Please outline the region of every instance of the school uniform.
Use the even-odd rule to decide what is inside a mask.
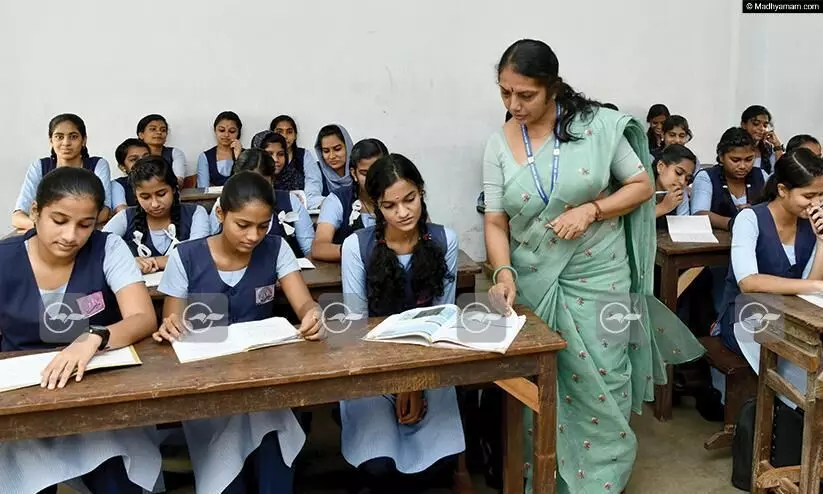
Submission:
[[[348,132],[343,126],[336,124],[336,126],[344,137],[343,141],[347,152],[346,162],[344,166],[344,172],[342,176],[338,175],[324,160],[322,156],[322,149],[319,145],[314,148],[317,163],[317,167],[305,165],[304,169],[307,200],[309,209],[314,209],[319,208],[324,200],[330,193],[339,188],[351,185],[353,182],[350,172],[350,162],[349,158],[353,147],[353,142]]]
[[[762,169],[753,167],[745,179],[746,193],[739,197],[735,197],[729,190],[723,178],[723,165],[717,164],[712,167],[700,170],[694,177],[691,200],[691,211],[693,215],[703,211],[709,211],[724,217],[735,218],[738,214],[737,206],[754,202],[761,194],[768,176]],[[721,313],[721,304],[724,288],[724,279],[727,273],[727,268],[711,267],[708,271],[712,277],[713,289],[713,303],[716,313]]]
[[[375,225],[375,218],[374,214],[363,211],[361,203],[358,197],[360,188],[356,182],[348,186],[343,187],[329,194],[322,204],[318,218],[318,224],[323,223],[331,224],[335,228],[335,232],[332,243],[342,245],[344,241],[350,234],[363,228]]]
[[[185,421],[183,426],[195,475],[196,491],[200,493],[245,492],[237,486],[249,472],[247,458],[252,457],[266,468],[257,480],[261,487],[260,493],[273,493],[288,492],[291,484],[291,465],[305,442],[305,435],[290,408],[217,418]],[[277,281],[285,276],[299,270],[296,258],[277,236],[267,236],[254,250],[247,267],[236,271],[219,271],[214,263],[206,238],[182,242],[171,254],[158,290],[169,296],[186,299],[189,294],[210,294],[221,293],[228,298],[229,323],[259,320],[274,316],[274,292]],[[265,292],[270,294],[262,300],[259,294]]]
[[[278,190],[306,190],[305,180],[306,168],[310,167],[315,170],[320,171],[317,167],[317,161],[312,152],[296,146],[292,159],[275,178],[275,185]]]
[[[110,208],[113,210],[120,206],[124,205],[128,207],[132,207],[137,205],[137,198],[133,188],[130,184],[127,176],[122,176],[111,181],[111,204],[109,204]]]
[[[224,160],[217,160],[217,147],[215,146],[201,153],[198,158],[197,171],[197,188],[206,188],[210,186],[223,186],[231,174],[234,163],[234,159]]]
[[[422,472],[442,459],[456,455],[465,449],[464,435],[454,387],[424,390],[428,411],[419,423],[412,425],[400,425],[396,417],[394,395],[383,395],[341,402],[342,454],[348,462],[357,467],[362,466],[368,471],[368,463],[389,459],[393,461],[397,471],[406,474]],[[371,316],[384,316],[397,311],[392,308],[377,307],[367,301],[366,284],[368,264],[376,244],[373,226],[358,231],[344,240],[342,252],[342,277],[345,303],[354,312]],[[444,250],[449,271],[456,279],[458,242],[455,231],[439,225],[429,224],[429,232],[433,241],[438,243]],[[411,276],[407,270],[405,293],[400,310],[451,303],[455,300],[455,280],[447,281],[442,296],[421,301],[411,290]],[[409,270],[412,254],[397,256],[404,269]]]
[[[731,262],[725,282],[722,308],[715,329],[715,334],[719,334],[727,348],[744,356],[757,373],[759,366],[760,344],[754,341],[754,333],[736,319],[751,314],[743,313],[737,297],[741,294],[738,283],[749,276],[759,274],[796,279],[808,279],[816,253],[816,237],[808,220],[798,218],[794,245],[782,244],[772,215],[764,202],[741,212],[734,222],[731,249]],[[807,378],[805,372],[780,357],[778,364],[779,372],[801,390],[805,390]],[[784,400],[791,408],[796,406],[789,401]]]
[[[302,258],[310,255],[315,233],[313,223],[308,212],[298,196],[287,191],[275,190],[275,206],[277,210],[273,215],[269,227],[268,234],[277,235],[285,239],[296,258]],[[221,203],[217,198],[209,216],[210,229],[212,234],[218,234],[221,230],[221,225],[217,219],[216,208]],[[295,213],[290,217],[286,215],[290,213]],[[287,235],[286,230],[291,232]]]
[[[50,157],[46,157],[35,161],[30,165],[25,177],[13,211],[21,211],[27,214],[30,213],[31,206],[35,198],[38,185],[44,176],[56,168],[56,161]],[[109,163],[103,158],[94,156],[92,157],[84,158],[82,167],[94,173],[100,179],[105,191],[105,200],[104,204],[108,207],[111,203],[111,183]]]
[[[182,178],[186,178],[186,157],[182,150],[177,148],[164,146],[162,150],[161,155],[172,167],[175,176]]]
[[[104,226],[103,231],[114,233],[125,240],[134,257],[156,257],[168,255],[170,249],[174,243],[192,239],[204,238],[210,234],[210,227],[206,210],[202,206],[193,204],[180,204],[180,221],[179,230],[172,232],[170,228],[158,230],[150,230],[148,236],[142,237],[142,233],[137,231],[135,220],[137,213],[137,207],[130,207],[118,213]],[[142,244],[150,250],[150,256],[141,255],[140,250]]]
[[[764,156],[757,156],[754,161],[753,166],[763,169],[767,174],[771,174],[773,172],[774,168],[777,158],[772,146],[765,142],[765,147],[767,151],[764,160]]]
[[[28,243],[37,233],[33,228],[24,235],[0,241],[0,263],[7,267],[0,278],[0,350],[9,351],[54,348],[76,337],[69,328],[52,328],[47,319],[54,309],[83,313],[83,298],[92,297],[97,300],[95,311],[87,315],[88,324],[109,325],[122,320],[114,294],[124,287],[143,280],[122,238],[95,230],[88,241],[78,252],[72,273],[66,285],[50,292],[38,288],[28,255]],[[56,492],[54,485],[82,476],[84,484],[96,493],[142,492],[142,489],[152,490],[159,478],[161,463],[155,427],[140,427],[44,439],[0,442],[0,470],[3,474],[0,493]]]

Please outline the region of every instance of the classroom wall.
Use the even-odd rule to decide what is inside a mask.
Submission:
[[[142,2],[143,10],[119,2],[88,0],[69,4],[54,1],[2,2],[0,9],[0,44],[15,48],[1,53],[0,102],[6,118],[0,118],[0,157],[5,177],[0,186],[0,232],[9,229],[9,215],[28,164],[47,153],[47,122],[55,113],[76,112],[87,121],[90,151],[112,161],[115,145],[134,133],[137,120],[146,113],[163,113],[171,123],[170,144],[184,149],[193,172],[198,153],[213,145],[212,120],[217,113],[228,108],[239,113],[244,123],[244,144],[276,114],[289,113],[299,121],[301,145],[311,145],[320,126],[335,121],[347,126],[353,138],[379,137],[394,151],[408,155],[422,170],[427,181],[429,208],[435,221],[446,222],[458,230],[464,250],[483,260],[482,217],[473,209],[481,186],[481,158],[487,137],[501,125],[505,111],[496,89],[495,65],[504,48],[517,39],[530,36],[545,40],[557,51],[563,78],[592,97],[613,103],[644,120],[648,105],[661,101],[688,118],[696,136],[692,146],[704,162],[712,159],[717,136],[739,117],[744,94],[760,97],[795,79],[798,70],[779,75],[772,62],[768,78],[749,77],[758,51],[739,44],[750,36],[742,28],[738,3],[707,0],[674,3],[651,0],[551,2],[534,0],[503,3],[484,0],[385,2],[374,0],[347,2],[247,0],[233,3],[187,0]],[[821,130],[820,119],[802,95],[788,90],[783,98],[764,102],[775,110],[780,130],[792,120]],[[777,26],[787,36],[784,44],[768,44],[767,51],[788,49],[815,33],[793,31],[791,22],[806,16],[795,16]],[[819,76],[802,80],[807,88],[819,87]],[[761,17],[759,21],[770,29],[772,20]],[[760,33],[749,37],[764,44]]]

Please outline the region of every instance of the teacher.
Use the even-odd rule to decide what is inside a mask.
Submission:
[[[505,51],[498,65],[498,85],[504,105],[514,118],[489,138],[484,155],[485,237],[488,258],[495,271],[489,299],[498,310],[507,311],[516,297],[566,340],[569,346],[558,355],[557,490],[562,493],[619,492],[626,487],[636,455],[638,441],[629,424],[631,412],[641,413],[642,401],[653,401],[655,384],[666,384],[666,363],[678,364],[699,358],[705,352],[686,326],[652,295],[655,242],[654,187],[643,125],[633,117],[605,108],[576,92],[558,76],[559,61],[549,46],[538,40],[519,40]],[[526,468],[526,491],[531,493],[531,470]],[[526,411],[526,427],[531,427],[532,413]],[[531,450],[531,436],[526,434],[527,447]]]

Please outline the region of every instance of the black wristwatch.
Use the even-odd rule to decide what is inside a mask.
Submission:
[[[101,338],[101,342],[98,348],[99,351],[107,348],[110,336],[110,331],[107,327],[98,325],[91,325],[89,328],[88,333],[102,337]]]

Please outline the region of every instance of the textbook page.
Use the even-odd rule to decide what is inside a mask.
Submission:
[[[667,215],[666,217],[670,238],[675,242],[704,243],[719,243],[718,239],[713,234],[708,215],[686,216]]]
[[[235,354],[259,348],[298,341],[302,341],[297,330],[284,318],[274,317],[258,321],[252,321],[232,324],[227,328],[214,327],[203,333],[188,333],[179,341],[172,342],[172,346],[181,364]]]
[[[813,293],[809,294],[797,294],[798,297],[819,307],[823,308],[823,293]]]
[[[454,305],[443,305],[409,310],[400,314],[390,316],[378,325],[364,337],[368,339],[379,340],[409,337],[419,337],[425,339],[429,343],[434,341],[433,335],[441,328],[446,325],[455,324],[459,308]]]

